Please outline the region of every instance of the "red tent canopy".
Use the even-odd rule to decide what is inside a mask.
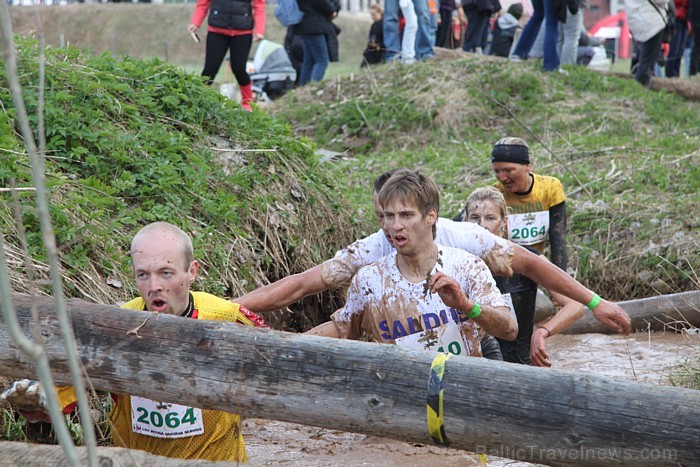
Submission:
[[[609,15],[600,20],[589,30],[589,34],[602,39],[613,40],[618,39],[618,47],[616,52],[617,58],[629,58],[631,54],[631,38],[628,26],[625,11],[613,15]]]

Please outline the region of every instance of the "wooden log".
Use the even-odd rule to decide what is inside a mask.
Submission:
[[[157,400],[230,411],[244,415],[367,434],[432,445],[426,423],[426,385],[435,354],[370,343],[329,339],[240,326],[229,323],[195,320],[74,301],[68,301],[79,354],[95,388],[144,396]],[[697,465],[700,461],[700,391],[616,381],[607,377],[469,358],[452,358],[447,362],[444,383],[445,435],[453,448],[551,465]],[[38,298],[41,331],[57,381],[69,383],[67,365],[50,299]],[[0,326],[0,374],[16,377],[34,377],[34,367],[9,341],[5,327]],[[30,298],[16,294],[14,300],[24,331],[30,336]]]
[[[619,302],[618,303],[630,316],[633,330],[655,330],[670,329],[679,330],[686,326],[700,327],[700,291],[691,291],[682,293],[656,296],[643,299]],[[587,312],[584,316],[563,332],[569,334],[592,333],[612,333],[613,331],[600,323],[591,312]]]
[[[194,460],[174,459],[154,455],[144,451],[113,447],[97,447],[97,464],[102,467],[131,467],[135,466],[144,467],[233,467],[235,463],[222,461],[216,462],[204,460]],[[47,445],[16,442],[0,442],[0,466],[44,467],[48,466],[55,467],[69,467],[70,465],[63,455],[63,449],[57,445]],[[85,447],[77,447],[78,457],[83,465],[87,465],[87,451]]]

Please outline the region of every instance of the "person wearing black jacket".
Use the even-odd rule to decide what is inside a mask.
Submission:
[[[690,0],[688,9],[687,18],[691,26],[693,39],[693,46],[690,55],[690,69],[689,75],[691,76],[700,73],[700,0]]]
[[[369,65],[384,63],[386,49],[383,38],[383,8],[378,4],[373,4],[370,8],[370,12],[373,22],[373,23],[370,29],[367,46],[363,54],[363,60],[361,64],[361,69]]]
[[[488,27],[490,18],[492,14],[500,11],[501,8],[499,0],[466,0],[462,2],[462,7],[468,22],[465,41],[462,49],[467,52],[475,52],[477,48],[482,46],[481,42]]]
[[[304,14],[302,21],[293,27],[293,33],[301,38],[303,47],[304,55],[299,83],[302,87],[310,81],[318,81],[322,80],[329,63],[334,57],[337,61],[338,46],[336,26],[332,22],[340,8],[340,2],[327,0],[298,0],[299,8]]]

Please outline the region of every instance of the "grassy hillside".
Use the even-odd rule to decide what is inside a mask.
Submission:
[[[577,279],[617,301],[698,288],[698,267],[700,263],[700,104],[663,92],[644,91],[634,80],[599,74],[582,68],[572,69],[570,75],[540,73],[538,64],[518,63],[445,52],[442,59],[413,66],[387,65],[354,77],[297,90],[275,104],[269,112],[291,121],[297,134],[314,135],[318,142],[346,155],[335,163],[346,179],[345,194],[354,202],[367,226],[373,225],[370,179],[385,170],[400,166],[425,168],[435,177],[442,191],[442,216],[451,217],[459,212],[472,189],[495,182],[489,160],[492,143],[504,136],[521,136],[529,142],[536,172],[560,177],[568,194],[570,264]]]
[[[46,170],[51,212],[68,295],[110,304],[134,295],[128,256],[130,237],[145,223],[166,219],[190,232],[204,267],[198,288],[234,298],[249,289],[319,263],[357,236],[351,209],[339,189],[341,185],[333,167],[324,166],[314,154],[314,142],[296,137],[286,123],[263,112],[247,113],[214,90],[206,88],[196,76],[157,60],[115,59],[108,54],[94,56],[72,49],[47,49],[44,115],[46,132]],[[2,66],[0,73],[0,101],[4,103],[0,117],[0,186],[31,187],[28,167]],[[15,291],[26,291],[28,285],[22,266],[19,223],[13,199],[6,193],[0,195],[0,224],[12,268],[12,284]],[[18,70],[33,128],[38,128],[38,66],[36,41],[18,37]],[[39,278],[46,278],[46,261],[32,192],[21,192],[18,209]],[[304,316],[275,324],[300,330]]]

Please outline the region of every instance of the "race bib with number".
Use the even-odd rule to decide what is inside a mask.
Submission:
[[[465,340],[460,330],[460,325],[453,321],[427,331],[419,332],[395,339],[395,341],[398,346],[419,350],[428,350],[442,353],[447,352],[456,355],[469,355]]]
[[[508,214],[508,220],[509,240],[520,245],[533,245],[545,241],[549,228],[549,211],[541,211],[519,214]]]
[[[154,401],[150,399],[135,396],[131,396],[132,428],[133,432],[153,437],[174,439],[204,434],[204,430],[201,409],[174,404]]]

